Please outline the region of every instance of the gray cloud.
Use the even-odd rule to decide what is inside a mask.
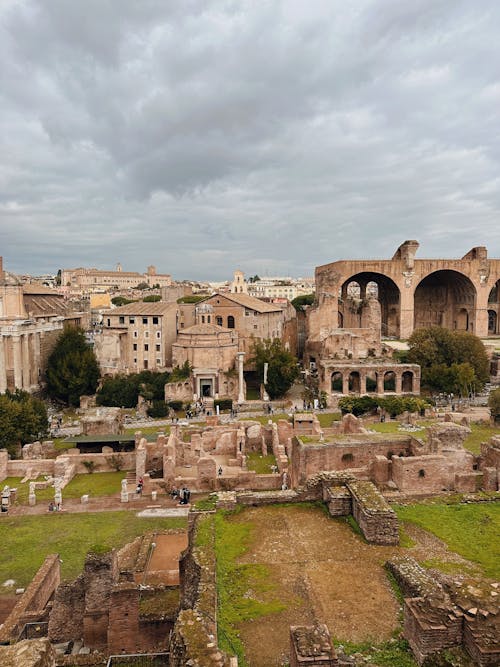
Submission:
[[[246,271],[310,275],[316,265],[346,257],[389,257],[404,238],[419,238],[422,256],[462,256],[472,245],[487,244],[491,256],[500,256],[500,195],[498,110],[500,101],[498,26],[500,9],[494,0],[384,0],[281,2],[126,0],[5,0],[0,6],[0,252],[10,270],[38,272],[76,265],[111,267],[119,260],[127,268],[141,270],[151,263],[179,278],[228,278],[236,266]]]

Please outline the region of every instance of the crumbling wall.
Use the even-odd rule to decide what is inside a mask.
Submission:
[[[427,599],[420,597],[416,598],[405,598],[403,611],[404,621],[404,635],[408,642],[419,665],[421,665],[427,656],[445,649],[461,645],[463,634],[463,614],[445,603],[434,605]]]
[[[36,621],[39,616],[43,614],[48,602],[52,597],[60,581],[60,562],[58,554],[50,554],[46,559],[35,575],[32,581],[0,628],[0,644],[16,640],[25,623],[31,621]]]
[[[371,543],[386,545],[399,545],[399,525],[397,516],[387,503],[376,487],[371,482],[361,481],[353,481],[346,485],[352,496],[352,513],[367,541]]]
[[[4,667],[55,667],[55,654],[54,650],[46,638],[32,640],[24,640],[11,646],[0,646],[0,664]]]
[[[51,642],[58,643],[74,640],[83,636],[83,620],[85,608],[85,599],[84,578],[81,574],[75,581],[61,584],[58,587],[55,594],[54,604],[49,617],[48,635]]]

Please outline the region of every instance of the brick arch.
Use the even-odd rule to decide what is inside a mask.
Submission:
[[[432,326],[441,326],[451,329],[475,332],[477,293],[475,285],[467,275],[458,271],[447,269],[441,269],[429,273],[422,278],[415,288],[413,297],[414,301],[414,329]]]
[[[344,278],[341,284],[340,289],[341,298],[344,302],[348,296],[347,291],[348,286],[352,283],[358,283],[360,290],[359,298],[364,299],[369,295],[367,291],[367,286],[371,287],[374,283],[378,289],[374,294],[380,303],[381,317],[381,332],[382,336],[399,337],[400,333],[400,324],[401,292],[400,288],[393,279],[384,273],[373,271],[361,271]],[[361,322],[359,326],[364,326]]]

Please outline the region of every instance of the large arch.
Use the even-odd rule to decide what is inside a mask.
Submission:
[[[475,332],[477,290],[470,279],[462,273],[452,270],[438,270],[424,277],[417,286],[414,293],[414,329],[436,326],[440,326],[451,329]]]
[[[500,334],[500,280],[498,280],[490,291],[488,301],[488,335],[496,335]]]
[[[350,296],[348,286],[354,284],[359,285],[359,302],[363,301],[368,297],[377,298],[380,304],[381,332],[382,337],[400,337],[400,290],[396,283],[386,275],[374,272],[360,272],[345,279],[341,286],[341,303],[344,307],[343,317],[344,327],[350,328],[347,321],[348,317],[345,306]],[[362,313],[358,313],[354,322],[361,327],[365,326]]]

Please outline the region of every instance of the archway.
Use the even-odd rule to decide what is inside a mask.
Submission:
[[[361,385],[360,380],[360,375],[358,371],[352,371],[349,375],[349,391],[355,393],[360,393],[360,389]]]
[[[369,371],[366,375],[366,393],[377,393],[377,388],[378,374],[374,371]]]
[[[495,310],[489,309],[488,312],[488,334],[490,335],[494,335],[499,332],[497,330],[497,326],[498,318],[497,313]]]
[[[395,392],[396,388],[396,377],[394,371],[388,371],[384,373],[384,391],[391,392]]]
[[[430,274],[419,283],[414,292],[414,329],[436,326],[473,332],[476,314],[476,289],[468,277],[456,271],[448,270],[439,270]]]
[[[402,375],[402,392],[407,393],[412,393],[413,391],[413,381],[414,377],[413,372],[409,371],[405,371]]]
[[[500,309],[500,279],[494,285],[490,292],[488,300],[488,335],[494,335],[500,333],[499,317]]]
[[[331,391],[337,393],[343,393],[343,377],[342,373],[338,372],[333,372],[331,376]]]
[[[373,326],[374,319],[380,318],[381,336],[386,337],[397,338],[400,334],[400,290],[394,281],[384,274],[373,272],[361,272],[346,278],[341,287],[341,301],[344,318],[344,327],[349,328],[354,325],[348,323],[347,319],[350,312],[354,309],[356,318],[353,319],[360,327]],[[373,303],[379,301],[380,314],[373,307]],[[358,290],[360,295],[355,296]]]

